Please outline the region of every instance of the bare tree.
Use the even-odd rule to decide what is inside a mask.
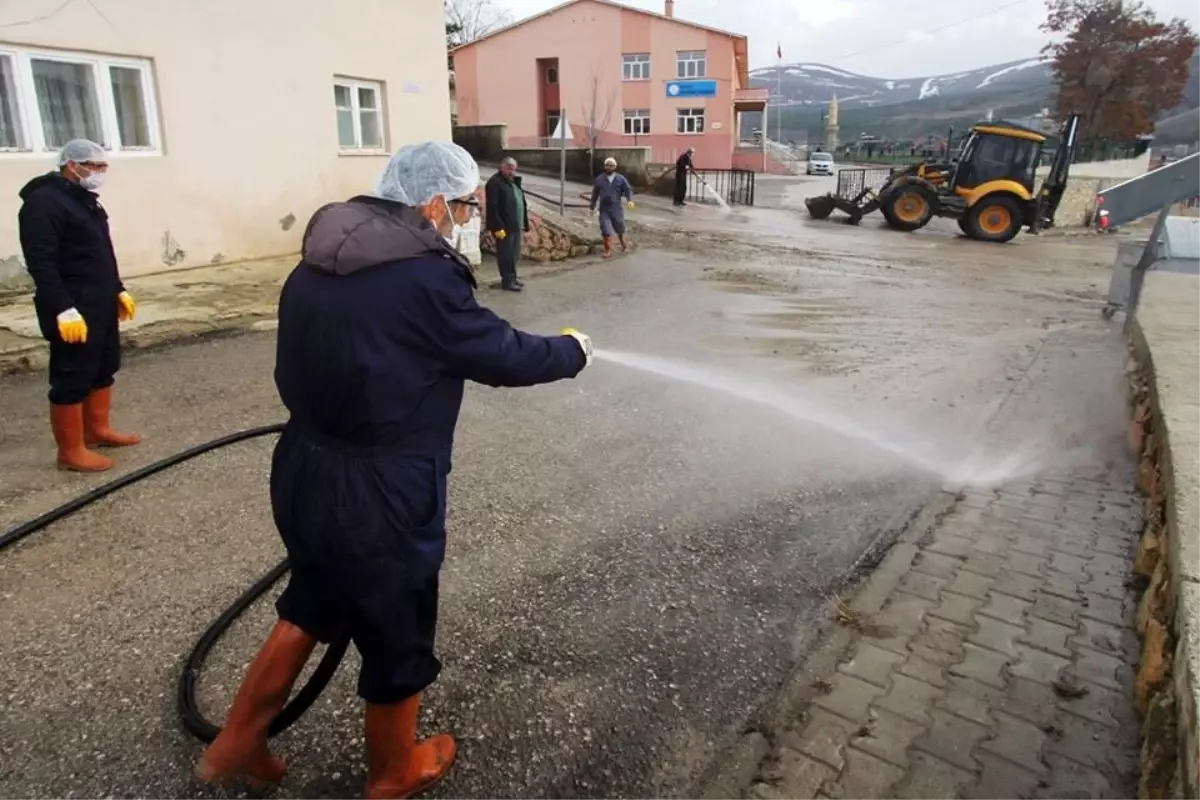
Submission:
[[[595,174],[596,149],[600,133],[607,130],[617,98],[617,88],[614,84],[605,92],[603,77],[603,69],[597,66],[593,68],[588,91],[584,98],[583,109],[583,122],[588,140],[590,168]]]
[[[493,0],[445,0],[445,20],[449,47],[461,46],[475,40],[511,23],[513,18],[506,10],[499,8]]]

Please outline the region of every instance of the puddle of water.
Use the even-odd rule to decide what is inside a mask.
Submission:
[[[927,437],[916,431],[887,431],[846,415],[832,405],[813,398],[803,398],[783,392],[777,387],[742,376],[725,374],[707,367],[677,360],[621,351],[597,350],[595,355],[598,359],[669,379],[689,383],[725,393],[747,402],[768,407],[800,423],[815,425],[841,437],[863,444],[876,451],[886,453],[924,472],[938,476],[949,486],[991,487],[1036,472],[1039,462],[1038,453],[1018,450],[999,456],[988,452],[979,442],[967,442],[966,453],[941,450]],[[989,419],[999,407],[995,406],[986,410]]]

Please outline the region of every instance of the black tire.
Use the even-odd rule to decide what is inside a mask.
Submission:
[[[965,218],[964,232],[971,238],[983,241],[1002,243],[1008,242],[1018,234],[1022,226],[1023,216],[1022,210],[1017,200],[1009,195],[996,195],[982,198],[969,210]]]
[[[928,224],[934,215],[937,199],[929,190],[917,184],[904,184],[891,189],[881,201],[881,210],[890,227],[903,231],[916,231]]]
[[[961,217],[956,220],[957,224],[964,236],[971,236],[970,231],[967,225],[967,221],[966,217]]]

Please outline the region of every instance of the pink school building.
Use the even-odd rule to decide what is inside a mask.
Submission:
[[[767,162],[762,143],[754,143],[751,130],[741,131],[741,112],[765,112],[769,90],[750,87],[746,37],[674,18],[672,0],[665,0],[662,14],[626,7],[610,0],[573,0],[452,50],[459,125],[506,124],[510,147],[548,146],[564,111],[575,146],[586,146],[593,119],[599,145],[649,147],[651,162],[668,164],[689,147],[694,147],[696,167],[718,169],[739,168],[763,171]]]

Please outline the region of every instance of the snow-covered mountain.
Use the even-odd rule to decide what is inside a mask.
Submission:
[[[952,74],[902,79],[888,79],[860,75],[822,64],[796,63],[751,70],[752,85],[769,88],[774,103],[781,92],[784,105],[816,105],[826,103],[836,93],[841,110],[884,106],[934,98],[968,97],[975,94],[982,98],[1012,93],[1048,98],[1051,90],[1051,74],[1049,61],[1043,58],[1032,58]]]

